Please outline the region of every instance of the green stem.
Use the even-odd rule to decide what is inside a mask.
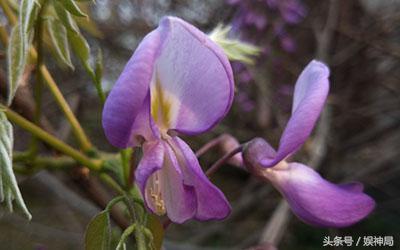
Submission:
[[[87,152],[91,150],[92,146],[89,140],[77,119],[73,113],[63,95],[45,65],[41,65],[40,71],[43,76],[44,81],[47,85],[54,97],[57,103],[63,112],[67,119],[71,125],[73,132],[75,136],[78,140],[83,151]]]
[[[110,187],[116,191],[118,193],[122,195],[125,193],[125,192],[119,184],[111,177],[107,174],[103,173],[99,175],[99,178]]]
[[[43,80],[42,75],[39,69],[42,66],[43,62],[42,38],[42,19],[41,17],[46,5],[46,1],[43,6],[42,6],[38,15],[38,19],[37,23],[35,27],[35,38],[37,54],[36,67],[36,82],[34,83],[33,90],[35,105],[34,119],[33,120],[36,125],[40,126],[40,122],[42,102],[42,82]],[[35,136],[33,136],[30,145],[30,152],[34,158],[37,156],[38,148],[38,138]]]
[[[27,153],[21,153],[13,155],[14,169],[18,173],[26,175],[31,175],[43,169],[56,170],[74,167],[77,166],[77,162],[72,158],[68,156],[49,157],[43,156],[36,156],[33,160],[31,156],[31,152]]]
[[[71,126],[74,134],[80,144],[81,148],[84,152],[90,152],[92,147],[91,143],[86,135],[77,119],[71,110],[69,106],[54,80],[45,65],[41,65],[39,69],[38,69],[43,77],[44,81],[47,85],[67,119]],[[17,18],[5,0],[0,0],[0,4],[11,25],[13,26],[17,24]],[[34,48],[30,48],[29,53],[32,59],[36,60],[38,56],[37,52]],[[8,41],[8,37],[4,37],[4,31],[2,35],[0,32],[1,37],[0,37],[3,41],[4,45],[6,45]]]
[[[146,242],[145,237],[141,228],[142,227],[138,212],[137,212],[140,207],[137,205],[131,197],[129,193],[125,193],[125,202],[127,206],[128,210],[129,213],[132,219],[134,224],[135,224],[139,227],[138,230],[134,230],[137,247],[138,250],[146,250]]]
[[[131,165],[131,159],[133,151],[133,149],[132,148],[128,148],[120,151],[121,161],[123,177],[125,187],[129,188],[129,181]]]
[[[118,196],[114,198],[107,204],[107,205],[105,209],[106,211],[110,211],[114,205],[124,200],[126,198],[123,196]]]
[[[70,156],[78,162],[92,170],[99,171],[102,167],[102,161],[100,160],[92,159],[88,157],[79,151],[66,144],[52,135],[46,132],[42,129],[13,111],[4,106],[0,106],[0,108],[3,108],[9,120],[13,122],[37,137],[57,150],[65,154]]]

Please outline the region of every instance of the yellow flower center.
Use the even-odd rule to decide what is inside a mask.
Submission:
[[[166,212],[165,204],[162,196],[161,189],[161,182],[159,174],[160,174],[158,170],[157,172],[155,172],[151,178],[151,183],[149,189],[150,199],[151,199],[154,206],[155,212],[158,215],[164,215]]]
[[[162,135],[166,135],[171,125],[172,111],[171,113],[172,107],[172,102],[171,98],[162,88],[160,80],[158,75],[156,72],[151,88],[151,114],[160,131]]]

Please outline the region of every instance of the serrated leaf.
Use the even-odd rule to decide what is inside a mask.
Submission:
[[[103,211],[95,216],[90,222],[86,230],[85,237],[85,250],[110,250],[110,220],[108,211]]]
[[[60,61],[72,69],[74,69],[74,67],[71,60],[69,47],[68,42],[67,31],[63,24],[58,20],[54,19],[47,19],[46,23],[47,29],[50,35],[52,43],[54,46],[56,53],[57,56]]]
[[[12,203],[14,199],[17,204],[30,221],[32,217],[26,206],[19,189],[12,167],[12,159],[13,137],[13,129],[11,123],[8,121],[6,116],[3,111],[0,111],[0,201],[2,202],[5,200],[8,208],[12,213],[13,207]]]
[[[21,37],[20,32],[20,25],[16,25],[11,32],[9,43],[7,56],[8,64],[8,83],[9,81],[8,90],[8,96],[7,101],[8,105],[10,105],[18,87],[26,64],[27,45]]]
[[[79,28],[75,21],[72,17],[70,13],[64,9],[62,5],[57,1],[55,1],[53,5],[54,8],[60,20],[68,30],[75,33],[79,33]]]
[[[87,15],[81,11],[79,7],[74,1],[75,0],[63,0],[59,1],[61,2],[67,11],[76,16],[85,17],[87,17]]]

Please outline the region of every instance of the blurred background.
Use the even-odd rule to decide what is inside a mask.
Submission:
[[[95,4],[87,4],[86,9],[91,17],[90,22],[83,22],[82,27],[94,53],[100,48],[104,52],[104,89],[110,89],[143,36],[156,27],[160,18],[166,15],[178,16],[193,24],[205,32],[210,32],[219,23],[232,25],[230,36],[259,46],[263,50],[253,66],[232,62],[236,81],[236,95],[232,110],[222,123],[206,134],[184,139],[195,149],[223,133],[230,133],[243,143],[257,136],[264,137],[276,147],[290,113],[293,88],[298,75],[311,59],[317,58],[327,63],[331,70],[331,89],[327,104],[313,135],[294,158],[319,170],[322,176],[335,183],[358,181],[364,183],[366,190],[377,202],[377,208],[368,218],[353,226],[343,229],[324,229],[310,227],[294,217],[281,197],[269,184],[258,181],[242,170],[229,165],[221,169],[213,178],[213,182],[223,190],[233,207],[232,215],[225,221],[203,223],[189,222],[182,225],[171,225],[166,235],[165,249],[247,249],[268,243],[283,249],[321,249],[325,236],[385,236],[393,236],[396,250],[400,242],[400,108],[400,0],[355,0],[351,1],[339,0],[322,1],[310,0],[159,0],[97,0]],[[19,181],[25,200],[33,215],[33,220],[29,223],[20,215],[0,210],[0,249],[83,249],[84,231],[89,220],[100,211],[101,200],[91,195],[91,190],[97,188],[96,179],[84,184],[76,178],[73,171],[65,173],[41,171],[31,176],[20,176]],[[73,71],[59,67],[49,52],[46,63],[93,142],[102,150],[115,151],[105,139],[101,125],[101,112],[95,89],[88,76],[80,66]],[[68,125],[65,120],[60,119],[60,112],[50,94],[45,91],[44,104],[48,126],[58,137],[66,139],[73,144]],[[224,153],[212,151],[199,158],[205,170]],[[16,128],[16,149],[22,150],[27,147],[29,135]],[[16,110],[30,114],[30,100],[25,98],[13,104]],[[0,81],[5,82],[4,51],[2,51]],[[1,13],[0,21],[7,25],[7,21]],[[19,91],[30,91],[28,86]],[[104,190],[104,196],[108,196],[108,190]]]

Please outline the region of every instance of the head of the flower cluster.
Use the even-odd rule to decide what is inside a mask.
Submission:
[[[212,128],[226,115],[232,104],[234,88],[232,69],[224,51],[205,34],[190,24],[176,17],[165,17],[160,22],[159,26],[144,38],[127,64],[106,100],[103,113],[103,126],[108,140],[114,145],[121,148],[143,146],[143,156],[135,172],[135,180],[141,191],[147,207],[153,212],[159,215],[167,215],[173,222],[180,223],[192,218],[200,220],[219,219],[225,218],[230,212],[230,206],[223,193],[210,182],[203,172],[195,155],[188,145],[177,136],[182,135],[193,135],[200,134]]]
[[[302,146],[309,136],[323,108],[329,89],[329,70],[322,62],[312,61],[303,71],[296,82],[291,116],[280,140],[279,147],[277,151],[263,139],[257,137],[246,144],[243,153],[244,163],[249,172],[264,180],[269,181],[281,192],[288,202],[293,212],[301,219],[311,225],[327,227],[342,227],[351,225],[366,217],[374,209],[375,201],[363,192],[363,185],[359,183],[351,183],[336,185],[322,178],[315,170],[301,163],[291,162],[286,160]]]

